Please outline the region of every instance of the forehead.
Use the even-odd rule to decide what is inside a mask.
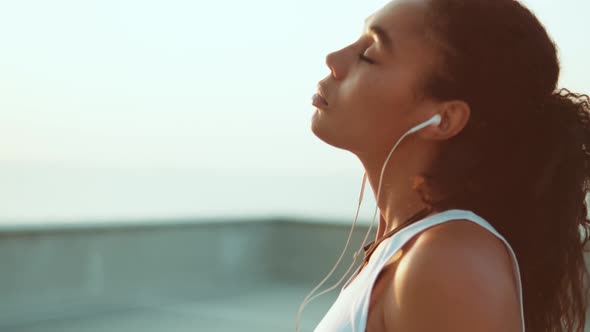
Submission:
[[[365,23],[365,27],[373,25],[378,25],[388,32],[388,34],[393,36],[393,39],[401,38],[408,35],[412,36],[424,30],[426,7],[426,1],[422,0],[399,0],[390,2],[373,14],[366,18]]]
[[[387,58],[383,67],[392,69],[396,71],[403,67],[404,70],[411,71],[420,80],[426,80],[430,72],[440,65],[440,56],[436,44],[431,41],[429,30],[429,25],[427,24],[428,12],[427,0],[400,0],[391,2],[367,18],[366,22],[366,28],[373,26],[379,26],[389,35],[393,45],[394,51],[392,56]]]

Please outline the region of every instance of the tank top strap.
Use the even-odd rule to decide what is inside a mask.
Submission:
[[[520,313],[522,325],[522,331],[525,332],[523,303],[522,286],[519,266],[516,255],[507,240],[487,221],[473,212],[468,210],[452,209],[435,214],[426,217],[402,229],[393,236],[385,240],[380,244],[381,250],[376,250],[374,254],[378,256],[374,258],[376,260],[373,266],[373,275],[378,274],[381,269],[397,252],[401,247],[419,233],[433,226],[449,221],[462,219],[469,220],[481,226],[489,231],[497,237],[504,243],[508,250],[512,259],[513,275],[514,281],[517,285],[520,304]]]

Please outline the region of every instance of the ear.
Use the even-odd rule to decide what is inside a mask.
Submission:
[[[436,107],[435,112],[431,115],[438,114],[442,117],[441,122],[438,126],[429,126],[427,129],[420,131],[423,138],[441,140],[446,140],[456,135],[461,132],[468,122],[471,111],[469,106],[466,102],[459,100],[448,101],[442,102]]]

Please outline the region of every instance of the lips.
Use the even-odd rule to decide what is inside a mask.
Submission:
[[[317,107],[326,107],[328,106],[328,102],[325,96],[326,96],[321,85],[319,83],[317,87],[318,88],[318,92],[317,93],[313,95],[312,100],[313,105]]]
[[[320,108],[324,108],[328,106],[328,104],[326,100],[318,93],[317,93],[313,95],[312,100],[312,104],[317,107]]]

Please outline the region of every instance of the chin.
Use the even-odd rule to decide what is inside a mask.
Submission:
[[[322,121],[322,117],[317,110],[312,119],[311,126],[311,130],[314,135],[324,142],[332,146],[337,148],[346,150],[351,152],[350,144],[347,144],[351,137],[344,136],[341,134],[347,130],[335,130],[337,129],[326,125],[327,124]]]

